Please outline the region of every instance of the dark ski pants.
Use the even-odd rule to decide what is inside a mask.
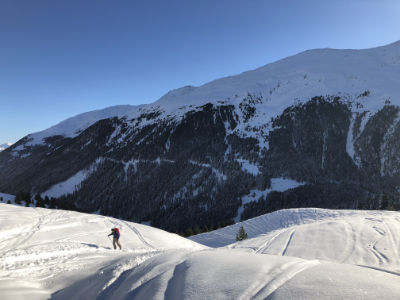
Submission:
[[[119,242],[119,238],[113,238],[113,245],[114,249],[117,249],[116,245],[118,245],[119,249],[122,249],[121,244]]]

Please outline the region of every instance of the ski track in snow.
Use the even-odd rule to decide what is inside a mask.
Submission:
[[[287,240],[287,241],[282,251],[281,256],[284,256],[286,253],[292,240],[293,236],[295,232],[295,230],[292,230],[288,239]]]
[[[273,279],[265,282],[256,282],[247,289],[238,299],[244,300],[247,299],[265,299],[280,287],[298,274],[307,269],[315,266],[319,264],[319,261],[315,260],[311,261],[293,262],[287,263],[283,265],[277,270],[273,270],[275,274],[272,274]]]
[[[274,240],[284,232],[287,230],[282,230],[284,231],[280,231],[275,235],[271,237],[272,238],[266,240],[266,242],[261,245],[255,252],[256,253],[262,253],[267,250],[269,246],[273,243]]]
[[[150,248],[155,249],[155,247],[148,243],[137,229],[132,225],[124,221],[123,222],[124,224],[135,233],[142,243],[146,246]]]

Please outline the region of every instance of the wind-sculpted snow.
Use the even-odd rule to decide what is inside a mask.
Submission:
[[[0,299],[20,299],[189,299],[397,299],[400,294],[400,273],[398,267],[398,253],[393,250],[400,242],[395,236],[400,219],[395,212],[366,212],[305,209],[282,211],[250,220],[243,225],[253,224],[252,239],[223,248],[212,249],[180,237],[151,227],[101,216],[66,211],[19,207],[0,203]],[[122,251],[110,249],[111,243],[106,236],[115,225],[121,229]],[[327,260],[350,262],[346,257],[354,257],[353,262],[362,266],[330,262]],[[390,236],[389,240],[385,240],[385,235]],[[229,235],[229,227],[224,234]],[[373,240],[377,235],[382,238]],[[384,263],[377,265],[376,260]],[[361,256],[356,262],[355,256]]]

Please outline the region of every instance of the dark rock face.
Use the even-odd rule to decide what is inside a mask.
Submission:
[[[316,97],[305,103],[286,108],[282,114],[273,119],[270,130],[264,131],[264,127],[252,125],[251,120],[257,113],[257,105],[263,100],[250,95],[237,106],[222,104],[208,104],[188,112],[180,119],[167,116],[160,118],[161,112],[146,113],[134,119],[105,119],[97,122],[74,138],[49,137],[44,145],[30,147],[16,155],[14,149],[25,143],[27,138],[0,153],[0,191],[14,193],[19,191],[44,192],[57,183],[65,181],[81,170],[90,168],[90,174],[81,182],[79,190],[59,200],[75,204],[78,209],[86,211],[99,211],[103,214],[136,221],[150,221],[152,225],[172,231],[182,231],[186,228],[196,225],[208,227],[229,224],[235,218],[242,203],[241,198],[252,190],[264,190],[270,187],[270,178],[284,177],[308,183],[300,187],[282,192],[272,192],[258,200],[245,205],[242,218],[248,218],[282,208],[299,207],[352,208],[383,208],[399,205],[400,169],[400,126],[397,118],[399,107],[387,106],[371,117],[362,127],[365,114],[352,114],[348,105],[338,97]],[[238,134],[235,130],[239,124],[247,126],[268,142],[268,149],[262,148],[256,138]],[[258,166],[259,174],[252,174],[242,168],[238,159],[244,159]],[[349,129],[352,134],[353,158],[347,151]],[[383,194],[388,196],[382,205]]]

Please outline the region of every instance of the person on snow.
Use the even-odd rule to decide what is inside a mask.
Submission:
[[[116,245],[118,245],[119,248],[122,249],[121,244],[119,242],[120,232],[118,228],[113,228],[112,227],[111,232],[108,236],[114,235],[113,236],[113,245],[114,249],[117,249]]]

